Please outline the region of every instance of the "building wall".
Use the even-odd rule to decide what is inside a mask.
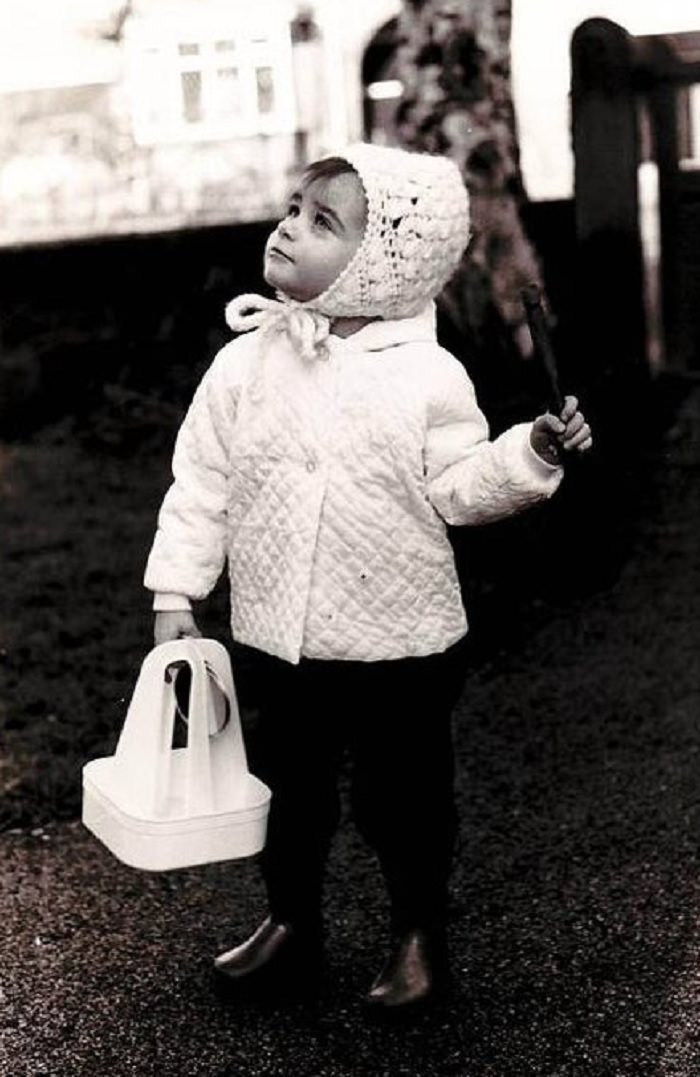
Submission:
[[[101,66],[86,65],[86,27],[54,25],[53,54],[61,59],[50,63],[47,41],[31,20],[24,38],[15,34],[12,45],[28,62],[3,65],[3,43],[0,39],[0,157],[0,246],[118,233],[133,233],[206,224],[255,221],[276,216],[292,176],[305,162],[362,135],[361,58],[370,37],[399,8],[396,0],[356,0],[351,10],[325,0],[309,5],[316,29],[303,41],[291,26],[298,12],[296,0],[257,0],[253,13],[247,0],[167,0],[135,0],[129,20],[109,41],[104,22],[92,41]]]

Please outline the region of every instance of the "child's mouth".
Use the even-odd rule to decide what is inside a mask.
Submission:
[[[269,255],[279,257],[283,259],[293,263],[293,258],[278,247],[274,246],[269,249]]]

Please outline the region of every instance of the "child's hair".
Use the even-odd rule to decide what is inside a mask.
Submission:
[[[339,156],[331,156],[312,162],[305,168],[301,178],[304,189],[317,180],[329,180],[342,175],[353,174],[359,179],[359,174],[350,162]]]

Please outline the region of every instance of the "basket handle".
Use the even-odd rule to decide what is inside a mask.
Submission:
[[[130,790],[130,798],[149,813],[163,815],[169,795],[173,729],[176,703],[173,680],[166,680],[166,669],[176,663],[185,662],[191,670],[187,757],[185,763],[185,808],[193,814],[206,814],[215,810],[210,737],[211,730],[207,717],[210,713],[211,671],[229,706],[229,722],[217,735],[217,763],[233,782],[247,767],[238,709],[228,653],[222,645],[213,640],[180,639],[159,644],[144,659],[115,753],[115,763],[120,773],[120,785]]]
[[[215,753],[219,774],[226,774],[226,783],[230,788],[238,783],[243,789],[248,770],[237,699],[230,661],[226,648],[216,640],[192,637],[188,642],[200,660],[199,695],[195,695],[195,677],[192,682],[189,708],[186,801],[188,809],[199,812],[216,810],[212,750],[212,735],[216,736]],[[223,728],[217,729],[214,717],[211,693],[214,685],[220,690],[228,706],[228,721]],[[195,725],[191,720],[194,713]]]

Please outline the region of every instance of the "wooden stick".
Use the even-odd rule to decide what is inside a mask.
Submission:
[[[564,398],[560,388],[557,366],[538,286],[533,283],[524,288],[521,293],[535,354],[542,364],[548,379],[549,387],[549,405],[557,416],[564,406]]]

